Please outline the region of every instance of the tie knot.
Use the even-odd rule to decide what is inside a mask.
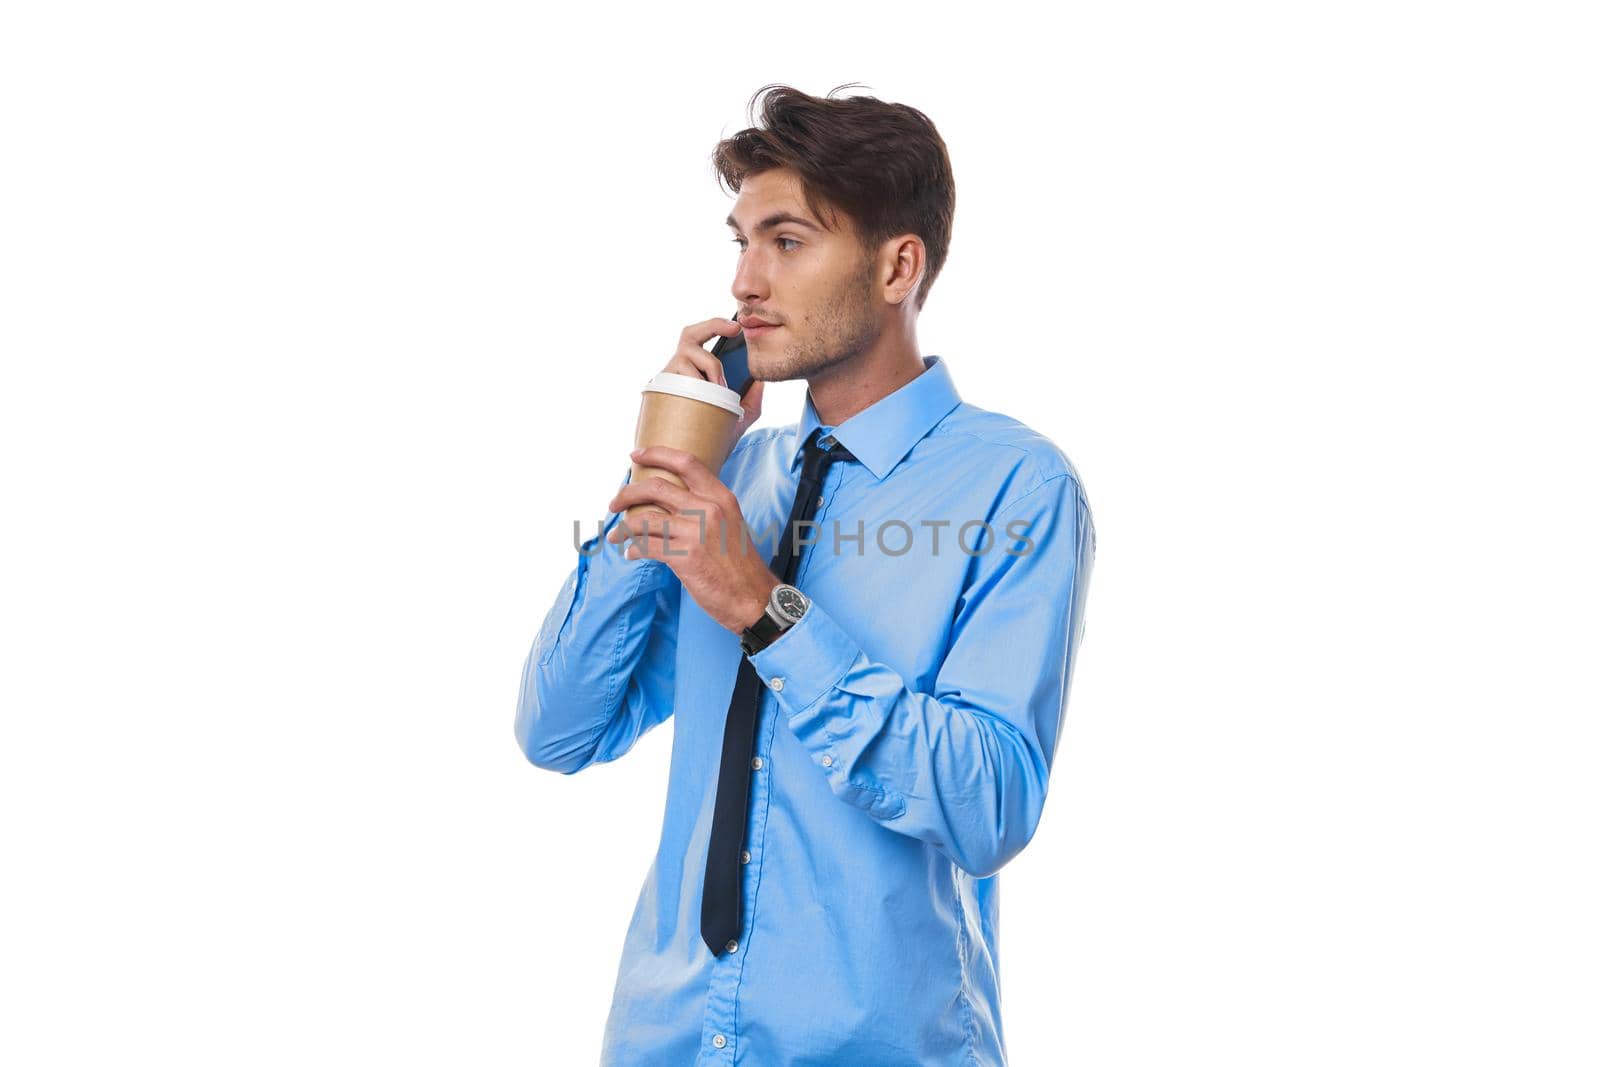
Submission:
[[[839,460],[855,460],[854,455],[831,434],[819,436],[821,428],[817,428],[804,445],[805,450],[802,477],[815,476],[829,464]]]

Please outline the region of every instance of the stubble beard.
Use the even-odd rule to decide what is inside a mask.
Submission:
[[[880,332],[869,298],[873,271],[871,258],[864,256],[858,269],[816,313],[808,313],[802,320],[804,339],[790,342],[781,352],[772,355],[752,353],[751,369],[755,377],[768,381],[786,381],[820,376],[832,368],[848,363],[877,342]]]

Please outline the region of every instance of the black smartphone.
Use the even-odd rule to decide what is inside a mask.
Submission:
[[[710,352],[721,361],[727,386],[743,396],[753,381],[748,368],[748,347],[742,330],[734,336],[720,336]],[[733,321],[737,322],[737,310]]]

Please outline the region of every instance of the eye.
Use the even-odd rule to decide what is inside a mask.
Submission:
[[[785,252],[793,251],[795,249],[781,248],[782,242],[789,242],[797,247],[802,243],[797,239],[785,237],[780,237],[775,239],[780,245],[781,250]],[[741,252],[744,248],[745,243],[743,238],[735,237],[730,240],[741,248]]]

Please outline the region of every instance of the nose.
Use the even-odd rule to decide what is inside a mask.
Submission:
[[[765,303],[769,294],[769,287],[765,267],[756,248],[752,247],[744,251],[739,257],[731,289],[731,293],[738,302],[746,306],[760,306]]]

